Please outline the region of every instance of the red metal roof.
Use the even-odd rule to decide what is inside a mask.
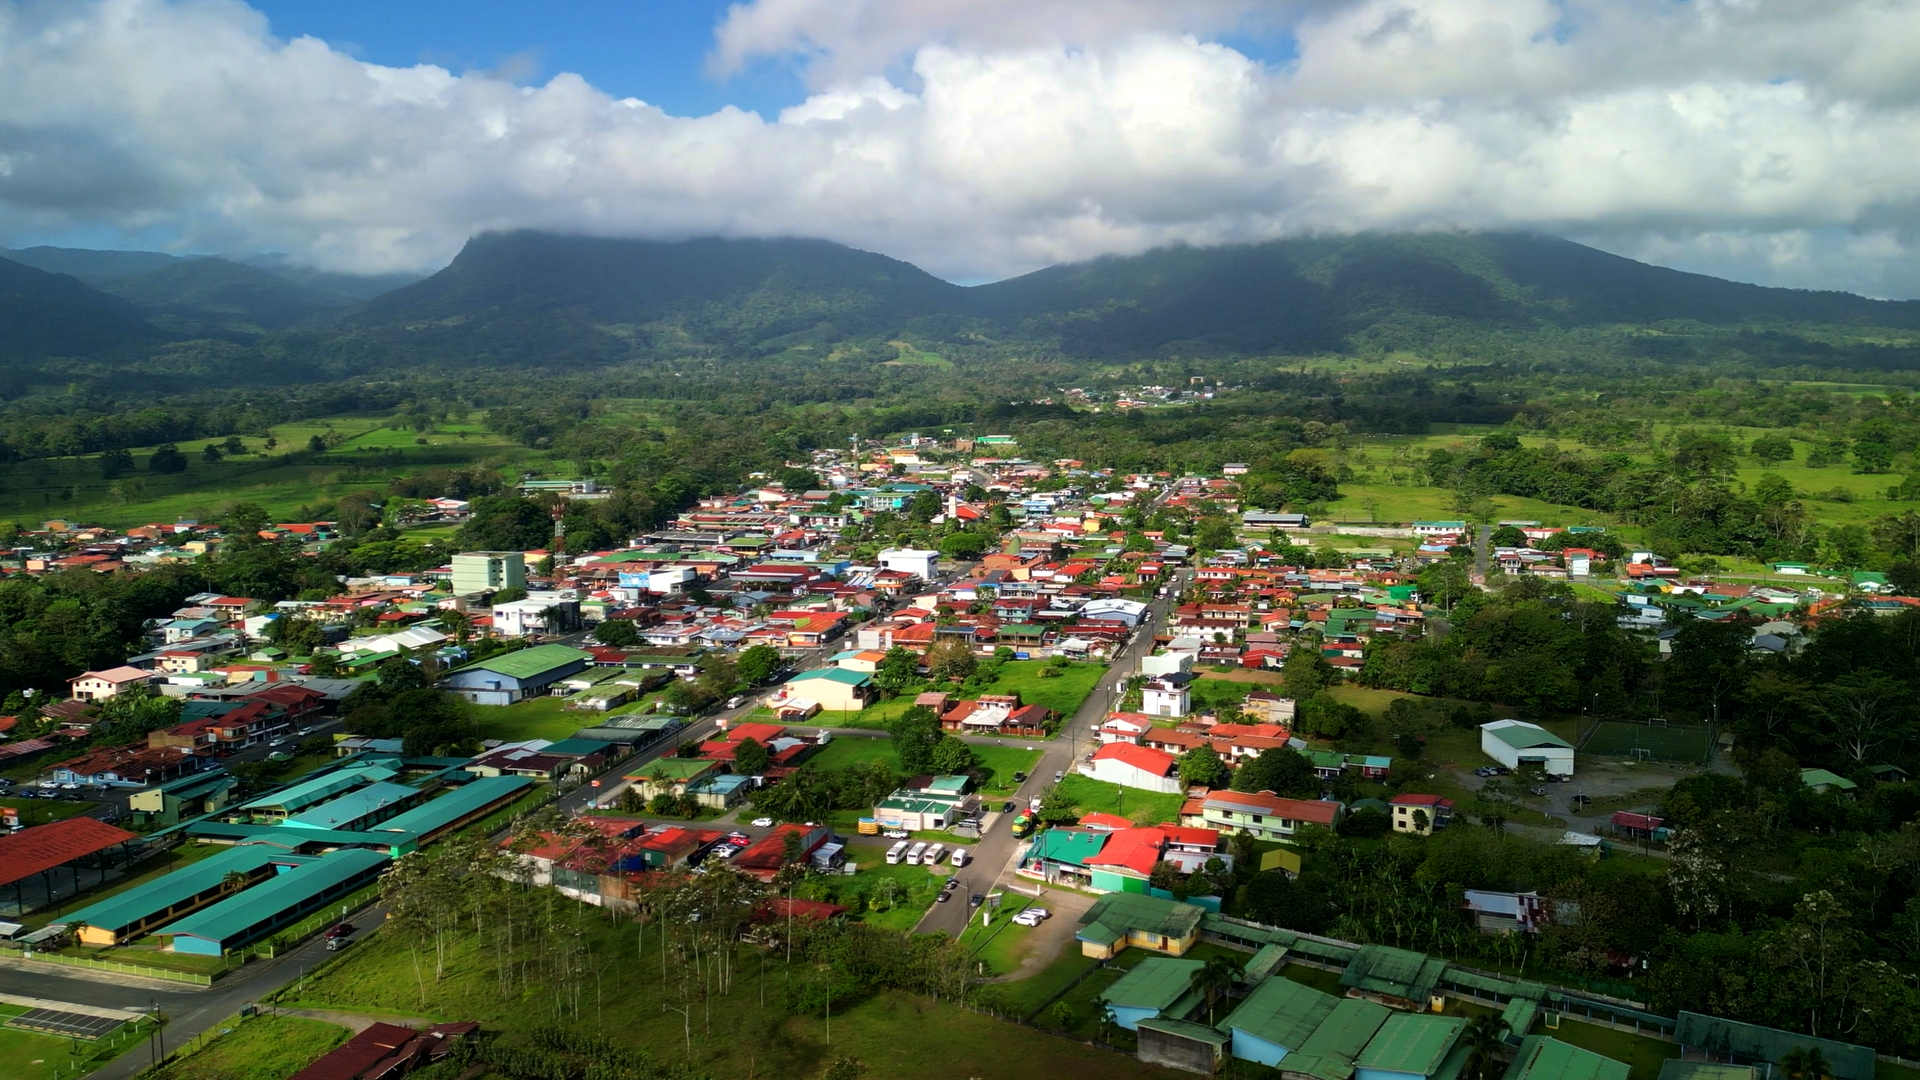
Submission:
[[[1146,747],[1124,742],[1105,743],[1093,756],[1093,760],[1117,760],[1125,764],[1157,776],[1167,776],[1177,765],[1176,759],[1169,754]]]
[[[0,838],[0,886],[11,884],[85,856],[137,838],[136,834],[88,817],[75,817],[34,827]]]
[[[1165,834],[1159,828],[1129,828],[1111,833],[1099,852],[1085,860],[1087,866],[1120,866],[1148,876],[1158,862],[1166,839]]]
[[[1619,827],[1638,830],[1649,831],[1663,826],[1663,819],[1658,817],[1645,814],[1626,811],[1617,811],[1611,817],[1611,823]]]

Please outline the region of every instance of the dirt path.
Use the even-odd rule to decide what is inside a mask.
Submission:
[[[435,1021],[422,1018],[390,1017],[379,1017],[356,1013],[332,1010],[304,1008],[275,1008],[275,1013],[317,1020],[345,1027],[357,1035],[375,1023],[388,1023],[417,1028],[430,1027]]]

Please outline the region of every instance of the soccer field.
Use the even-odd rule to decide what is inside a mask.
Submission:
[[[1699,763],[1706,759],[1709,747],[1707,728],[1698,726],[1666,726],[1618,721],[1602,721],[1581,747],[1582,752],[1599,755],[1626,757],[1645,757],[1656,761]]]

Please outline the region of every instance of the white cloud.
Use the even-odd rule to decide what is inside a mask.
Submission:
[[[987,279],[1052,262],[1181,241],[1213,243],[1315,231],[1449,227],[1536,228],[1591,239],[1622,253],[1752,280],[1920,296],[1920,169],[1920,0],[1609,0],[1319,0],[1286,6],[1245,2],[763,0],[732,8],[715,33],[719,66],[799,56],[821,80],[813,95],[770,118],[734,109],[682,118],[561,74],[536,87],[428,66],[381,68],[313,39],[275,40],[261,15],[234,0],[0,1],[0,238],[18,239],[78,227],[176,231],[186,249],[278,249],[348,269],[432,268],[481,228],[533,226],[617,234],[819,235],[898,256],[955,279]],[[1218,33],[1285,16],[1300,54],[1266,64],[1217,42]]]

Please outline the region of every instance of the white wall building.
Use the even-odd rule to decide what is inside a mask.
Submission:
[[[913,549],[886,549],[878,552],[878,560],[883,569],[911,574],[925,581],[933,580],[936,575],[936,566],[939,556],[938,551]]]
[[[1176,718],[1186,716],[1190,710],[1190,694],[1185,684],[1169,681],[1151,681],[1144,686],[1142,693],[1142,711],[1150,716]]]
[[[1191,674],[1195,657],[1194,653],[1181,651],[1152,654],[1141,657],[1139,665],[1139,673],[1150,679],[1179,674]]]
[[[1517,770],[1525,765],[1538,764],[1550,775],[1571,776],[1575,770],[1575,749],[1571,744],[1538,725],[1514,719],[1504,719],[1481,725],[1481,748],[1485,754],[1503,766]]]

